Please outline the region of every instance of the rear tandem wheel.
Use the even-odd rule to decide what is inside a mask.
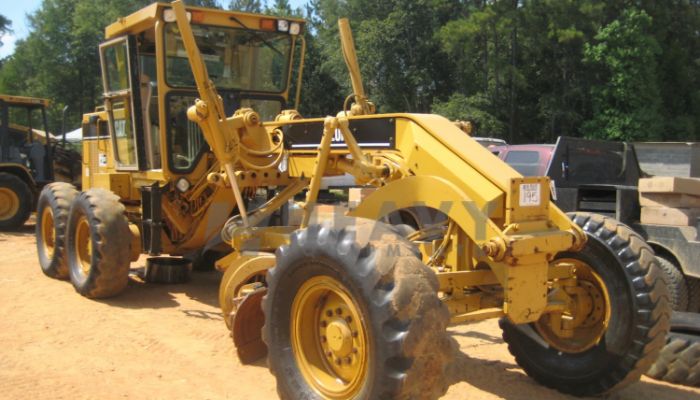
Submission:
[[[103,298],[118,294],[127,287],[130,261],[131,234],[125,214],[125,209],[115,194],[108,190],[93,188],[79,194],[74,200],[69,212],[66,237],[67,257],[71,281],[77,292],[88,298]]]
[[[65,237],[68,214],[71,204],[78,193],[73,185],[63,182],[55,182],[45,186],[41,192],[37,204],[37,217],[35,233],[40,267],[45,275],[53,278],[64,279],[69,275],[66,258]]]

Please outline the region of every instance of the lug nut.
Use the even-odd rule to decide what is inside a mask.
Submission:
[[[333,314],[332,310],[327,310],[326,312],[326,316],[328,317],[332,317],[333,315]]]
[[[326,351],[326,356],[329,358],[333,357],[332,356],[332,352],[328,351],[327,353]]]
[[[336,308],[336,310],[335,311],[337,315],[341,315],[342,313],[342,309],[340,308]]]
[[[353,331],[352,334],[352,336],[356,338],[357,336],[358,338],[358,333],[357,331]]]
[[[335,362],[337,365],[341,365],[342,364],[342,360],[339,358],[338,357],[335,361]]]
[[[346,364],[351,364],[352,360],[349,356],[344,358],[346,359],[344,360]]]
[[[327,326],[327,322],[324,320],[321,321],[321,326],[322,328],[326,328]]]
[[[347,323],[351,323],[352,322],[352,318],[351,316],[347,316],[345,319]]]
[[[323,343],[327,342],[327,340],[326,336],[321,336],[321,340]]]

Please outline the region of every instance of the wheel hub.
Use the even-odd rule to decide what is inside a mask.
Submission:
[[[328,346],[335,357],[343,357],[348,355],[352,350],[352,333],[348,325],[344,319],[337,318],[327,325],[326,334]]]
[[[83,215],[79,219],[76,227],[75,240],[76,254],[83,274],[88,275],[91,269],[92,255],[92,242],[90,236],[90,226],[87,217]]]
[[[535,324],[536,329],[548,344],[558,350],[569,353],[578,353],[588,350],[599,343],[607,329],[611,313],[610,306],[610,298],[606,287],[602,279],[589,264],[577,259],[563,259],[556,261],[573,264],[575,277],[556,281],[552,283],[553,290],[550,295],[566,305],[561,309],[545,314]]]
[[[19,209],[20,204],[19,199],[16,193],[10,189],[6,188],[0,188],[0,220],[8,220],[16,215]]]
[[[361,391],[368,370],[369,354],[367,333],[363,323],[359,307],[346,287],[335,279],[328,276],[317,276],[305,282],[298,291],[292,305],[290,327],[292,349],[299,368],[307,383],[325,399],[342,399],[351,398]],[[316,329],[309,329],[309,326],[316,326]]]
[[[41,219],[42,223],[41,230],[42,240],[46,257],[49,259],[53,259],[55,248],[55,233],[53,213],[50,207],[47,207],[43,210]]]

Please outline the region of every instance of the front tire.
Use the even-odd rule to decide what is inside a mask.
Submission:
[[[65,251],[65,237],[68,214],[71,204],[78,193],[73,185],[62,182],[56,182],[45,186],[41,192],[37,204],[37,218],[35,231],[39,263],[43,273],[51,278],[64,279],[69,275]]]
[[[447,388],[444,371],[452,354],[452,343],[446,331],[450,313],[437,296],[438,282],[433,272],[418,259],[413,246],[383,224],[363,219],[348,219],[344,228],[315,225],[292,234],[290,244],[282,247],[276,253],[277,265],[267,272],[268,291],[263,301],[265,320],[263,339],[268,347],[268,366],[276,377],[278,394],[283,399],[309,399],[332,398],[363,399],[397,398],[408,399],[433,399],[443,394]]]
[[[0,173],[0,230],[12,230],[21,227],[28,219],[31,213],[33,206],[33,198],[32,191],[25,181],[14,175],[7,173]]]
[[[588,237],[585,248],[579,252],[558,254],[557,258],[579,260],[589,265],[593,273],[601,278],[609,299],[610,312],[607,327],[599,341],[590,347],[568,352],[555,343],[548,342],[549,347],[545,347],[531,336],[538,334],[531,328],[529,335],[526,329],[517,327],[503,318],[500,323],[503,333],[503,338],[516,361],[529,375],[542,384],[562,392],[579,396],[592,396],[610,392],[638,380],[654,361],[659,353],[669,328],[670,309],[667,289],[650,247],[632,230],[619,222],[599,215],[584,213],[570,213],[572,220],[584,230]]]
[[[87,298],[103,298],[113,296],[121,292],[127,286],[130,262],[130,244],[131,234],[125,214],[125,208],[120,202],[118,196],[107,190],[101,189],[89,189],[76,197],[70,209],[67,228],[67,255],[70,278],[76,291]]]

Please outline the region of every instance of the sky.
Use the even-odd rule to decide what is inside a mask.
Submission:
[[[0,39],[4,45],[0,49],[0,58],[3,58],[14,53],[14,45],[16,40],[28,36],[28,31],[26,15],[36,10],[41,4],[42,0],[0,0],[0,13],[12,21],[11,27],[14,32],[4,35]],[[291,7],[298,7],[306,3],[306,0],[290,0]],[[219,3],[228,4],[229,0],[218,0]]]
[[[42,0],[0,0],[0,13],[12,21],[11,27],[14,33],[4,35],[1,39],[3,44],[0,48],[0,58],[6,57],[14,52],[14,44],[17,38],[21,38],[26,37],[28,33],[26,23],[26,14],[33,12],[38,8]]]

